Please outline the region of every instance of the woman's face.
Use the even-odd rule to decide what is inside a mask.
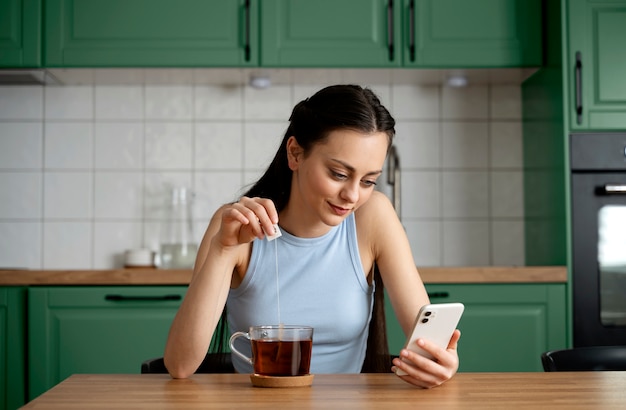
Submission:
[[[382,171],[388,147],[388,136],[382,132],[367,134],[357,131],[345,129],[331,132],[325,142],[317,144],[305,155],[293,136],[288,144],[290,167],[294,172],[290,204],[303,211],[302,219],[311,223],[321,220],[327,226],[336,226],[351,213],[368,200],[375,188],[376,182]]]

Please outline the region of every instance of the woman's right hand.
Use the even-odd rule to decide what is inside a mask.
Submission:
[[[214,239],[218,240],[221,245],[225,247],[230,247],[251,242],[256,238],[264,239],[265,234],[264,230],[269,233],[273,233],[273,224],[278,223],[278,213],[272,200],[258,197],[251,198],[243,196],[238,202],[227,205],[222,208],[220,229]]]

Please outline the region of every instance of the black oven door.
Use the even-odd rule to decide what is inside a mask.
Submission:
[[[626,345],[626,172],[576,172],[572,173],[572,256],[573,314],[574,326],[573,330],[574,346]]]

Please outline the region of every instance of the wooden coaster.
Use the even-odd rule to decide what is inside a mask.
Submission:
[[[300,376],[281,376],[283,377],[266,376],[255,374],[251,374],[250,377],[252,384],[257,387],[279,388],[284,387],[304,387],[311,386],[314,376],[315,375],[311,374]]]

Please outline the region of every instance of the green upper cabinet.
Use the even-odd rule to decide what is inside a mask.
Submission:
[[[569,102],[569,113],[571,129],[596,129],[601,130],[626,128],[626,48],[624,44],[626,37],[626,0],[568,0],[568,74],[570,95]]]
[[[542,64],[542,17],[541,0],[339,0],[261,0],[261,65],[283,67],[469,67],[504,67],[537,66]]]
[[[45,21],[46,27],[44,63],[46,67],[151,67],[258,66],[258,27],[257,0],[231,0],[46,0],[45,5]]]
[[[385,0],[261,0],[261,65],[269,67],[399,67],[402,61],[401,28],[401,1],[391,2]]]
[[[404,24],[409,29],[405,36],[404,61],[406,66],[427,67],[463,67],[468,68],[542,66],[542,11],[541,0],[405,0],[404,4],[408,11]]]
[[[0,0],[0,68],[28,68],[41,66],[41,0]]]

